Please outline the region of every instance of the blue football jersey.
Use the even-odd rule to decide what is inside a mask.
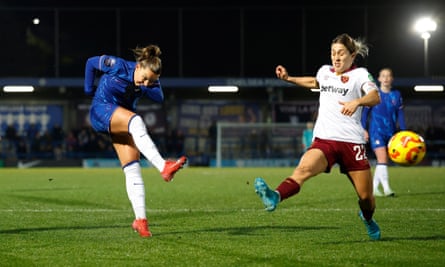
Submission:
[[[368,107],[364,108],[362,116],[362,124],[365,129],[368,129],[369,135],[371,136],[375,133],[385,136],[392,136],[398,129],[402,130],[406,130],[403,108],[403,102],[402,97],[400,91],[396,90],[391,90],[390,92],[386,93],[380,90],[379,92],[380,94],[381,102],[377,105],[370,108]],[[370,117],[368,118],[369,113],[370,113]]]
[[[118,57],[106,55],[90,57],[87,61],[85,71],[85,80],[84,89],[86,94],[90,95],[94,94],[93,102],[116,104],[132,111],[135,111],[138,100],[143,97],[147,97],[156,102],[161,102],[165,99],[163,93],[159,79],[156,83],[149,87],[135,85],[133,76],[136,66],[136,62],[131,61],[127,61]],[[95,80],[99,73],[100,76],[101,74],[97,89],[94,88]]]

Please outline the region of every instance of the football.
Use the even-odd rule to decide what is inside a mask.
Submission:
[[[423,159],[426,153],[426,145],[423,137],[416,133],[412,131],[404,130],[405,131],[400,131],[394,134],[389,141],[387,147],[389,158],[395,163],[404,166],[413,166],[419,164]]]

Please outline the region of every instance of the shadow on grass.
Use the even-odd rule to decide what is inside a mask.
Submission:
[[[378,242],[376,243],[383,242],[404,241],[434,241],[445,240],[445,236],[443,235],[438,235],[436,236],[413,237],[401,237],[403,236],[397,237],[383,237],[379,240],[378,241],[370,240],[371,239],[365,240],[366,241],[371,242]],[[362,243],[364,242],[364,240],[357,240],[351,241],[337,240],[339,241],[327,242],[322,242],[322,244],[331,244],[338,245],[336,244],[355,243]]]
[[[406,240],[411,241],[424,241],[441,240],[445,240],[445,235],[435,235],[437,236],[433,236],[415,237],[384,237],[380,240],[383,241],[402,241]]]
[[[315,227],[311,226],[307,227],[297,226],[250,226],[246,227],[223,227],[209,228],[193,230],[168,232],[160,233],[156,234],[156,236],[162,236],[182,234],[193,233],[226,233],[229,235],[269,235],[274,231],[278,231],[281,233],[286,232],[293,233],[301,231],[318,230],[335,229],[339,229],[336,227]]]
[[[25,228],[21,228],[5,230],[0,230],[0,234],[16,234],[32,232],[58,231],[77,230],[81,230],[102,229],[109,229],[126,228],[130,228],[130,226],[128,225],[111,225],[109,226],[65,226],[47,227]]]
[[[248,227],[225,227],[209,228],[192,230],[157,233],[156,236],[163,236],[183,234],[212,232],[217,233],[226,233],[230,235],[252,235],[261,234],[268,235],[271,233],[267,231],[293,232],[302,231],[315,230],[338,229],[334,227],[307,227],[285,226],[250,226]],[[0,234],[17,234],[31,232],[59,231],[76,230],[106,229],[129,228],[129,225],[110,225],[108,226],[67,226],[47,227],[25,228],[21,228],[5,230],[0,230]]]
[[[17,189],[12,190],[8,191],[13,193],[16,192],[45,192],[64,191],[70,191],[82,189],[81,187],[47,187],[45,188],[35,188]]]
[[[68,206],[72,207],[73,206],[77,206],[81,207],[85,209],[85,207],[89,207],[105,209],[114,209],[115,207],[103,204],[99,205],[97,203],[85,201],[74,199],[63,199],[52,197],[35,196],[25,195],[17,195],[9,194],[8,196],[19,200],[24,201],[35,203],[39,203],[57,205],[64,206],[64,207]]]
[[[162,232],[156,233],[156,237],[167,236],[171,236],[187,234],[212,233],[217,233],[221,234],[226,233],[229,235],[239,236],[258,235],[270,235],[277,230],[281,233],[286,232],[293,233],[305,231],[335,230],[341,227],[302,226],[274,226],[264,225],[262,226],[234,227],[221,227],[198,229],[194,230],[180,231]],[[110,229],[131,228],[126,223],[125,225],[91,226],[66,226],[48,227],[26,228],[21,228],[5,230],[0,230],[0,234],[18,234],[32,232],[61,231],[74,230]],[[398,237],[382,237],[380,241],[365,240],[371,242],[382,242],[405,241],[436,241],[445,240],[445,235],[434,235],[436,236]],[[338,241],[326,242],[321,242],[324,244],[334,244],[357,243],[361,243],[365,241],[361,240],[352,240],[348,241],[344,240],[336,240]]]
[[[402,192],[401,194],[397,193],[396,197],[397,196],[401,196],[405,197],[414,196],[418,196],[429,195],[427,196],[434,195],[445,195],[445,192]]]

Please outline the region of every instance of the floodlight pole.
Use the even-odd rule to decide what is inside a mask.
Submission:
[[[427,38],[423,37],[424,41],[424,76],[427,77],[428,77],[429,73],[428,66],[428,39],[430,38]]]
[[[414,28],[418,33],[420,33],[421,38],[424,39],[424,75],[426,78],[429,74],[428,57],[428,40],[431,36],[431,32],[435,31],[437,27],[437,23],[432,19],[427,17],[426,18],[422,18],[416,21]]]

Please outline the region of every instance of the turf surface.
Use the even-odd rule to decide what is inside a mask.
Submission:
[[[0,169],[0,266],[373,266],[445,266],[445,169],[429,167],[390,167],[391,184],[397,195],[393,198],[378,198],[375,218],[382,230],[382,241],[369,241],[365,228],[357,216],[357,198],[348,180],[335,169],[329,174],[323,174],[308,181],[299,194],[281,203],[275,212],[266,212],[253,189],[253,179],[261,175],[273,188],[292,172],[291,168],[202,168],[188,167],[180,171],[173,182],[166,184],[154,169],[144,169],[147,200],[147,213],[153,238],[143,239],[131,230],[133,215],[126,193],[123,173],[119,168],[101,169],[42,168],[30,169]]]

